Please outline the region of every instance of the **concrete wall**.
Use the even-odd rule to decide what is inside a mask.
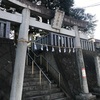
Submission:
[[[59,86],[59,74],[54,70],[55,68],[60,73],[60,86],[63,89],[63,91],[66,91],[66,95],[67,95],[67,97],[69,97],[69,98],[74,98],[71,92],[68,84],[64,78],[62,73],[63,71],[60,68],[62,68],[62,66],[58,59],[62,59],[62,57],[59,56],[58,57],[59,53],[57,54],[54,52],[52,53],[52,52],[43,52],[42,55],[45,56],[46,60],[48,60],[48,61],[52,67],[54,67],[54,69],[50,67],[49,69],[50,70],[50,73],[53,79],[55,79],[55,82],[58,83]],[[58,67],[58,65],[60,66]],[[61,67],[59,68],[59,67]],[[60,53],[61,54],[61,53]],[[59,64],[60,63],[60,64]]]
[[[47,60],[47,62],[48,60],[50,64],[58,71],[59,71],[55,60],[54,56],[52,52],[45,52],[44,55]]]
[[[54,53],[50,52],[46,52],[42,53],[53,67],[58,70],[61,74],[63,78],[61,81],[61,83],[63,87],[70,97],[74,98],[76,94],[77,96],[81,91],[79,76],[79,73],[78,68],[76,62],[76,57],[75,53],[71,52],[71,53],[66,52],[68,53],[60,53],[57,51],[53,52]],[[86,51],[83,53],[84,57],[85,65],[87,77],[89,88],[90,92],[92,91],[93,87],[97,86],[96,74],[94,62],[94,55],[96,55],[92,53],[94,52],[88,52]],[[58,78],[58,74],[57,76],[53,70],[52,69],[51,73],[54,78],[55,76],[56,81]]]
[[[8,39],[2,38],[0,38],[0,100],[9,100],[10,89],[12,78],[13,69],[15,54],[15,49],[13,41]]]

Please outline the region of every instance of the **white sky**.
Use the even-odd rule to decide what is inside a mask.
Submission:
[[[86,8],[85,10],[86,12],[91,14],[96,15],[96,20],[98,20],[95,32],[94,31],[94,36],[96,39],[100,39],[100,5],[99,6],[91,7]],[[74,6],[77,7],[84,7],[92,5],[97,3],[100,4],[100,1],[100,0],[74,0],[75,4]]]

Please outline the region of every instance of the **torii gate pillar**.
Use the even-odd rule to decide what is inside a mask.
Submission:
[[[77,64],[79,71],[80,83],[81,87],[81,91],[82,93],[77,96],[76,95],[76,100],[93,100],[93,97],[95,100],[95,96],[94,96],[90,93],[89,92],[87,80],[85,67],[84,62],[82,50],[81,46],[79,33],[78,30],[78,26],[74,26],[75,33],[76,37],[75,38],[76,52],[76,56]]]
[[[17,49],[16,50],[16,54],[15,63],[13,77],[11,89],[10,100],[21,100],[22,96],[23,82],[24,76],[25,62],[27,48],[28,34],[29,24],[30,14],[30,10],[26,8],[24,10],[23,8],[22,15],[22,22],[20,26],[18,41]]]
[[[99,54],[94,57],[95,63],[96,72],[97,80],[97,85],[94,89],[93,87],[94,92],[99,93],[100,93],[100,54]]]
[[[95,64],[97,76],[97,84],[99,88],[100,86],[100,55],[96,56],[95,56],[94,60],[95,58]]]

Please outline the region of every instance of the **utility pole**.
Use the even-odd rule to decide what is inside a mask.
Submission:
[[[80,42],[80,38],[78,30],[78,26],[74,26],[75,33],[76,37],[75,37],[76,51],[76,56],[77,64],[79,71],[80,82],[81,88],[81,92],[83,93],[80,93],[77,97],[76,95],[76,100],[92,100],[90,99],[94,100],[92,99],[96,97],[94,96],[90,93],[89,92],[87,80],[86,72],[84,62],[82,50]]]
[[[23,81],[24,77],[25,62],[27,48],[28,34],[29,24],[30,14],[30,10],[26,8],[24,10],[23,8],[22,15],[22,22],[20,26],[18,41],[18,43],[16,53],[15,63],[13,77],[11,89],[10,100],[21,100],[22,98]]]

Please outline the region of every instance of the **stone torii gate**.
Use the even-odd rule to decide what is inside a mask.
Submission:
[[[49,19],[49,18],[53,18],[54,16],[53,12],[42,7],[42,9],[38,7],[40,7],[33,4],[33,6],[30,2],[23,0],[3,0],[2,3],[9,3],[9,5],[13,6],[13,3],[19,9],[23,9],[22,11],[22,15],[20,16],[16,16],[11,14],[9,14],[16,18],[14,19],[8,18],[10,16],[3,17],[9,13],[2,12],[0,11],[1,18],[12,21],[12,20],[16,22],[21,23],[19,32],[18,43],[16,52],[16,56],[14,70],[12,85],[11,89],[10,100],[21,100],[22,95],[23,81],[24,77],[25,61],[27,48],[28,36],[28,31],[29,25],[47,30],[54,32],[61,33],[65,33],[66,31],[66,30],[60,27],[60,29],[58,29],[54,27],[51,26],[53,25],[49,25],[37,22],[38,21],[33,21],[32,17],[30,17],[30,12],[34,13],[41,16]],[[84,38],[86,36],[82,35],[79,36],[78,27],[86,27],[87,23],[88,22],[80,21],[79,21],[75,19],[70,18],[67,16],[65,16],[63,22],[66,25],[73,25],[74,27],[74,34],[68,34],[76,37],[75,45],[76,43],[76,49],[77,63],[79,70],[80,77],[80,81],[82,93],[78,96],[76,96],[76,99],[79,100],[90,100],[90,98],[94,99],[94,96],[90,93],[89,92],[87,80],[85,69],[83,57],[82,50],[80,43],[80,37]],[[15,19],[17,18],[19,18],[20,19]],[[4,15],[2,14],[4,13]],[[46,12],[48,13],[45,13]],[[35,24],[36,23],[38,24]],[[45,26],[42,26],[43,25]]]

